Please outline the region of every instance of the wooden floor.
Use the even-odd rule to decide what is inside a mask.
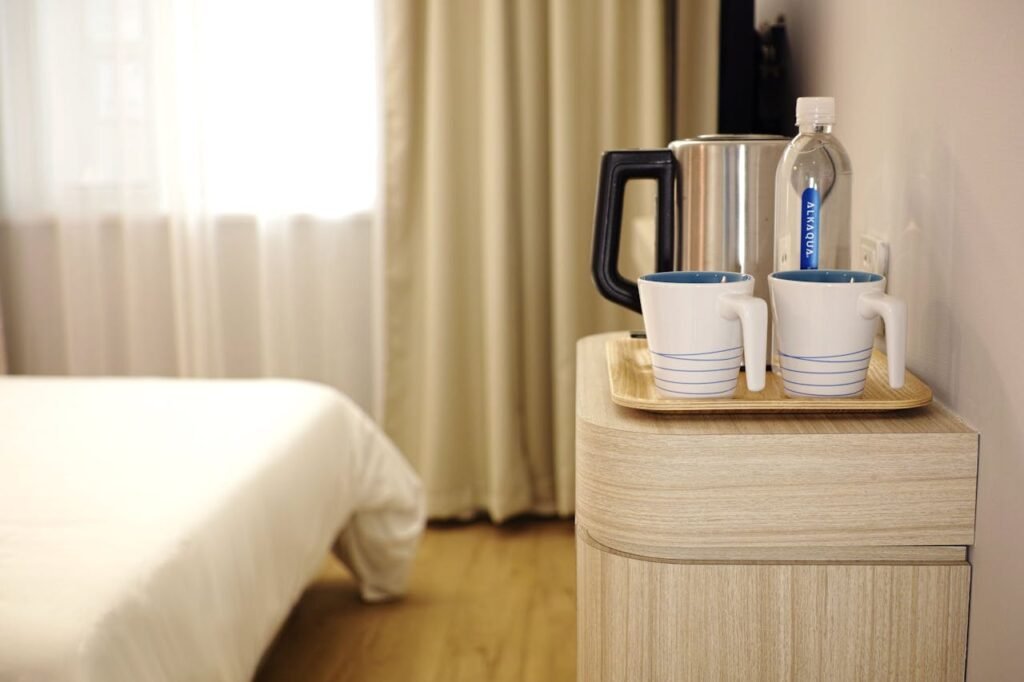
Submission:
[[[333,559],[304,594],[262,663],[256,682],[293,681],[407,682],[568,681],[575,679],[575,574],[573,525],[568,521],[530,520],[495,526],[485,523],[433,525],[427,530],[416,562],[408,596],[396,603],[369,605],[360,602],[353,580]]]

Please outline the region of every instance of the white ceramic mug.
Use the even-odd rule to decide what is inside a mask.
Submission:
[[[749,391],[761,391],[765,384],[767,308],[764,300],[753,297],[754,279],[749,275],[727,272],[664,272],[642,276],[638,281],[641,304],[656,387],[665,397],[691,399],[730,398],[735,394],[741,361],[746,364],[746,381]]]
[[[812,397],[842,398],[859,396],[863,392],[872,353],[877,317],[884,319],[889,383],[892,388],[902,388],[905,379],[906,305],[902,300],[885,294],[885,278],[873,273],[845,270],[795,270],[772,273],[769,283],[776,343],[786,395],[799,398]]]

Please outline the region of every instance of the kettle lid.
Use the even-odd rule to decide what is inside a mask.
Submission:
[[[706,134],[695,137],[674,141],[670,145],[672,146],[687,144],[730,143],[749,143],[762,141],[767,142],[787,141],[791,139],[781,135],[769,134]]]

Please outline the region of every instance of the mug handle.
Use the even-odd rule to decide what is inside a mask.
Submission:
[[[718,313],[726,320],[739,320],[741,324],[746,372],[747,389],[755,393],[765,388],[766,372],[767,303],[763,300],[747,294],[724,294],[718,298]]]
[[[857,309],[862,318],[867,319],[882,318],[884,322],[889,383],[891,388],[898,389],[903,387],[905,379],[906,337],[907,316],[906,304],[903,300],[880,292],[869,292],[861,295],[858,300]]]

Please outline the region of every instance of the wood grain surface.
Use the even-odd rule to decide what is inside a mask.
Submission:
[[[699,414],[681,415],[643,411],[619,406],[610,399],[610,385],[606,357],[606,345],[609,340],[629,337],[624,331],[583,337],[577,344],[577,419],[615,430],[670,434],[760,434],[911,433],[975,433],[970,427],[940,404],[933,402],[925,407],[885,413],[773,413]]]
[[[618,541],[613,547],[605,543],[602,538],[578,526],[576,534],[581,534],[594,546],[629,557],[653,561],[712,562],[718,563],[769,562],[797,563],[839,561],[847,563],[927,563],[967,561],[967,548],[963,546],[928,545],[912,546],[857,546],[835,547],[797,546],[763,547],[657,547]]]
[[[873,351],[862,396],[851,398],[794,398],[785,396],[781,377],[769,371],[766,376],[766,386],[761,392],[751,392],[746,388],[745,376],[741,371],[734,398],[686,399],[665,397],[656,389],[646,340],[620,336],[607,339],[606,352],[612,399],[616,404],[636,409],[675,413],[710,412],[833,412],[902,410],[926,405],[932,401],[932,390],[920,379],[910,372],[906,373],[905,385],[899,389],[889,388],[885,354]]]
[[[962,681],[964,674],[970,574],[965,545],[972,544],[979,435],[939,404],[886,413],[654,413],[615,405],[605,347],[624,338],[622,333],[585,338],[577,346],[577,563],[579,680],[819,681],[876,680]]]
[[[308,588],[266,655],[256,678],[257,682],[477,682],[561,682],[575,678],[575,571],[572,521],[521,520],[498,526],[485,522],[466,524],[433,524],[427,529],[415,565],[407,597],[382,605],[361,603],[354,579],[331,558],[318,578]]]
[[[973,543],[978,436],[938,404],[903,413],[848,415],[654,415],[613,405],[609,396],[603,336],[585,338],[578,347],[577,392],[577,521],[611,548],[645,547],[656,557],[660,548],[727,547],[850,547],[859,546],[968,545]]]
[[[786,681],[795,682],[889,680],[931,682],[962,682],[964,676],[970,568],[966,563],[899,565],[798,564],[726,564],[641,561],[601,550],[577,538],[579,681],[595,682],[604,680],[706,682]]]
[[[977,439],[939,435],[861,435],[788,437],[714,436],[644,438],[605,431],[583,424],[577,432],[577,520],[613,547],[625,542],[652,547],[678,547],[932,545],[973,545],[977,459]]]

